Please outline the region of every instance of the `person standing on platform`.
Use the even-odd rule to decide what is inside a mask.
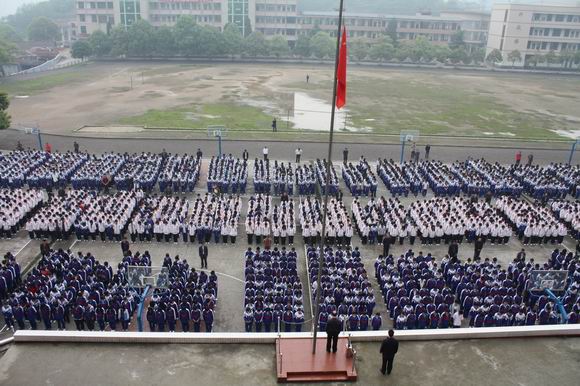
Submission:
[[[534,158],[533,154],[529,154],[528,157],[528,159],[527,166],[531,166],[533,162],[533,158]]]
[[[295,161],[296,163],[300,163],[301,156],[302,152],[302,150],[301,148],[297,148],[295,151]]]
[[[268,160],[268,156],[269,150],[267,146],[264,146],[263,151],[263,155],[264,161],[267,161]]]
[[[202,242],[202,245],[199,246],[199,256],[201,260],[201,266],[202,270],[203,268],[207,269],[208,267],[207,263],[208,251],[207,245],[204,245],[206,244]]]
[[[338,338],[342,328],[341,322],[338,320],[337,316],[336,311],[333,311],[331,317],[328,321],[326,326],[327,340],[326,350],[329,354],[331,351],[331,345],[332,347],[332,352],[336,354],[337,350]]]
[[[277,132],[277,120],[274,118],[272,122],[272,128],[273,132]]]
[[[520,164],[522,156],[522,152],[521,151],[517,151],[519,152],[516,152],[515,159],[515,164],[518,165]]]
[[[394,337],[394,332],[391,328],[388,332],[389,337],[384,340],[381,345],[380,352],[382,355],[382,366],[380,371],[383,375],[391,373],[394,359],[395,355],[398,351],[398,341]]]
[[[249,153],[248,153],[247,149],[244,149],[242,155],[242,159],[247,162],[249,157]]]
[[[124,256],[126,256],[128,251],[130,250],[130,244],[129,242],[125,237],[121,243],[121,247],[123,255]]]
[[[343,162],[346,164],[348,161],[348,155],[349,151],[347,147],[345,147],[343,151]]]
[[[425,160],[428,160],[429,158],[431,146],[428,143],[425,147]]]

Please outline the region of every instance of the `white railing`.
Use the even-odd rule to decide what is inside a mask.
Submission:
[[[162,343],[183,344],[196,343],[201,344],[218,343],[273,344],[280,338],[312,338],[312,332],[292,333],[225,333],[221,332],[209,333],[116,332],[33,330],[17,330],[14,335],[14,342],[49,342],[90,343]],[[557,325],[535,326],[441,329],[417,330],[396,330],[395,337],[401,341],[465,340],[470,339],[488,339],[533,337],[580,336],[580,325]],[[387,330],[379,331],[361,331],[349,332],[352,342],[376,342],[381,341],[387,337]],[[326,332],[319,332],[319,338],[326,338]]]

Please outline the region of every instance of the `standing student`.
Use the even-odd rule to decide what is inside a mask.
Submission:
[[[333,311],[331,317],[328,321],[326,326],[327,340],[326,350],[329,354],[331,351],[331,345],[332,347],[332,352],[336,354],[337,350],[338,338],[342,328],[341,322],[338,320],[337,316],[336,311]]]
[[[345,147],[343,151],[343,162],[346,163],[348,162],[348,155],[349,151],[347,147]]]
[[[517,151],[519,152],[516,152],[515,159],[515,164],[518,165],[520,164],[522,156],[522,152],[521,151]]]
[[[460,328],[462,323],[463,317],[459,310],[459,307],[457,307],[452,316],[453,322],[453,328]]]
[[[201,260],[201,267],[202,269],[205,268],[207,269],[207,264],[208,250],[207,245],[204,244],[206,243],[201,243],[203,244],[199,246],[199,256]]]
[[[398,351],[398,341],[394,337],[394,332],[391,328],[388,332],[389,337],[383,341],[380,350],[381,355],[382,353],[382,366],[380,371],[383,375],[391,373],[393,365],[395,355]]]
[[[484,240],[481,236],[479,237],[478,237],[474,243],[474,260],[477,261],[480,259],[480,254],[482,249],[483,249],[484,244]]]
[[[268,159],[269,150],[267,146],[264,146],[263,151],[262,149],[264,161],[267,161]]]
[[[428,143],[425,147],[425,160],[428,160],[429,158],[431,146]]]

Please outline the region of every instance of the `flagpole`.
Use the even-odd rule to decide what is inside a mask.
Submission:
[[[312,353],[316,355],[316,344],[317,340],[318,324],[320,313],[321,289],[321,276],[323,268],[324,258],[324,252],[326,233],[326,221],[328,210],[329,193],[332,162],[333,136],[336,106],[339,57],[340,50],[344,0],[340,0],[339,16],[337,32],[337,37],[335,61],[332,106],[330,126],[328,153],[326,168],[326,185],[325,189],[323,210],[321,238],[319,242],[319,262],[317,280],[315,314],[313,318],[313,342]]]

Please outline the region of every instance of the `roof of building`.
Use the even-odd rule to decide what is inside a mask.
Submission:
[[[432,21],[461,21],[479,19],[483,16],[490,16],[490,14],[478,12],[446,12],[441,15],[391,15],[371,13],[353,13],[345,12],[343,15],[344,18],[354,17],[355,18],[365,18],[386,19],[409,20]],[[338,11],[305,11],[299,14],[303,16],[314,17],[338,17]]]

